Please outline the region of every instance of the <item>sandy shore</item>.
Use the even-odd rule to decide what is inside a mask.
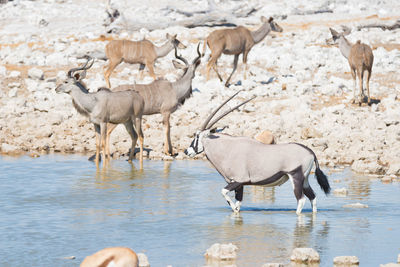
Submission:
[[[377,4],[373,1],[343,1],[339,3],[327,1],[310,1],[300,4],[292,0],[283,1],[274,5],[270,1],[252,0],[246,5],[257,7],[257,11],[241,21],[252,30],[258,27],[261,16],[272,16],[285,31],[270,34],[252,49],[248,58],[248,76],[244,81],[241,56],[238,69],[232,79],[233,85],[226,89],[213,72],[210,80],[205,80],[205,65],[209,55],[208,49],[193,81],[193,96],[171,116],[171,136],[174,149],[178,154],[174,159],[185,159],[183,151],[190,143],[193,134],[212,109],[237,90],[244,90],[232,104],[256,95],[255,100],[223,119],[218,125],[227,126],[226,133],[253,137],[263,130],[272,130],[277,142],[301,142],[314,150],[321,164],[331,167],[350,164],[354,171],[396,177],[400,174],[400,30],[387,31],[377,28],[357,30],[357,26],[372,23],[392,24],[400,18],[400,4],[395,0]],[[106,44],[113,39],[139,40],[145,37],[159,45],[164,42],[166,33],[175,34],[188,47],[180,53],[190,61],[196,56],[195,47],[215,28],[207,27],[186,28],[177,26],[151,31],[144,29],[133,32],[123,30],[117,33],[107,33],[107,28],[103,25],[107,18],[105,1],[59,1],[14,1],[0,6],[0,153],[10,154],[30,152],[41,153],[53,152],[86,153],[91,154],[95,149],[95,136],[92,124],[73,109],[70,96],[55,93],[55,86],[65,78],[67,70],[84,62],[79,56],[89,53],[101,55]],[[359,40],[372,46],[375,59],[370,83],[371,97],[378,101],[370,106],[351,104],[353,85],[349,65],[338,49],[327,41],[330,37],[329,27],[339,29],[342,24],[353,29],[348,39],[353,42]],[[126,1],[113,1],[119,9],[137,15],[137,19],[143,21],[159,17],[179,20],[182,15],[172,12],[165,15],[165,7],[171,5],[184,10],[189,2],[199,10],[207,8],[207,1],[175,1],[150,1],[134,7],[126,5]],[[173,159],[162,154],[163,140],[162,115],[146,116],[143,120],[147,157],[157,159]],[[138,79],[138,65],[120,64],[110,77],[112,85],[131,83],[148,83],[152,81],[147,71],[143,80]],[[115,157],[125,156],[130,146],[130,139],[123,126],[118,126],[111,138],[111,150]],[[172,52],[165,57],[158,59],[155,68],[157,76],[173,81],[180,77],[181,71],[174,69],[171,61],[174,57]],[[84,80],[92,92],[105,85],[103,69],[107,62],[98,59]],[[218,62],[220,71],[225,79],[231,71],[233,56],[223,55]],[[219,1],[220,6],[240,5],[238,1]],[[309,14],[324,8],[333,12]]]

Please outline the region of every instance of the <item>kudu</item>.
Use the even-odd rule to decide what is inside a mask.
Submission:
[[[240,90],[223,103],[212,113],[195,134],[194,138],[187,150],[185,150],[185,154],[192,157],[204,151],[209,161],[224,178],[228,184],[221,192],[234,212],[239,212],[242,199],[243,199],[243,189],[244,185],[273,186],[283,185],[288,179],[292,182],[294,193],[298,203],[296,213],[300,214],[305,203],[304,195],[308,197],[311,202],[313,212],[317,212],[315,194],[308,182],[308,177],[315,162],[317,181],[327,195],[330,190],[330,186],[326,176],[320,169],[316,156],[312,150],[305,146],[297,143],[277,144],[264,144],[252,138],[244,137],[237,137],[224,134],[214,133],[215,131],[211,129],[216,122],[232,111],[251,100],[250,99],[228,110],[212,121],[211,120],[222,106],[238,94]],[[234,190],[237,203],[233,202],[227,193]]]
[[[217,69],[217,61],[223,52],[223,54],[234,55],[233,68],[232,72],[225,83],[227,87],[231,78],[237,67],[238,59],[240,54],[243,53],[243,62],[245,65],[244,77],[246,80],[247,62],[247,57],[249,52],[254,45],[260,42],[268,35],[270,31],[281,32],[284,30],[271,18],[267,19],[263,16],[261,18],[262,25],[259,29],[252,31],[242,26],[239,26],[233,29],[226,29],[216,30],[210,33],[205,42],[203,48],[203,54],[204,56],[207,44],[211,51],[211,56],[207,64],[207,81],[209,78],[209,73],[211,68],[213,68],[222,83],[223,80]]]
[[[110,266],[117,267],[139,267],[139,261],[138,257],[134,251],[129,248],[123,247],[109,247],[111,248],[106,248],[86,257],[79,266],[82,267],[112,267]]]
[[[107,44],[105,49],[106,57],[108,58],[109,62],[108,66],[104,73],[105,80],[108,88],[111,88],[109,79],[112,72],[115,68],[118,65],[122,62],[133,64],[140,64],[139,70],[142,76],[145,65],[149,70],[150,74],[156,81],[156,77],[154,71],[154,64],[157,58],[166,56],[174,47],[185,48],[185,47],[177,38],[176,40],[177,35],[166,34],[167,41],[162,45],[158,47],[148,40],[145,39],[140,41],[120,40],[114,40]]]
[[[182,64],[175,60],[173,60],[174,67],[185,70],[183,74],[179,79],[174,82],[170,82],[164,79],[158,79],[149,84],[140,84],[122,85],[113,89],[114,92],[118,91],[133,90],[137,91],[144,98],[144,106],[143,115],[161,114],[163,117],[163,123],[165,132],[164,153],[167,154],[173,155],[173,150],[170,135],[170,115],[177,110],[179,106],[183,104],[187,98],[191,96],[192,90],[192,81],[195,76],[195,72],[201,61],[201,55],[199,49],[199,43],[197,49],[197,57],[189,64],[187,60],[177,54],[177,49],[175,46],[175,57],[185,64]],[[109,139],[112,131],[116,126],[111,124],[108,128],[107,139]]]
[[[343,56],[348,60],[351,70],[352,77],[354,82],[354,95],[353,104],[357,101],[360,106],[362,102],[364,94],[363,91],[363,82],[364,72],[367,71],[366,81],[366,85],[368,97],[368,104],[372,103],[371,102],[369,84],[370,77],[371,77],[373,61],[374,57],[373,56],[372,50],[368,45],[364,44],[359,40],[354,44],[351,43],[344,37],[350,33],[350,29],[345,26],[345,30],[341,33],[339,33],[333,29],[329,28],[334,42],[339,44],[339,48]],[[356,97],[356,76],[358,76],[359,84],[359,98]]]
[[[143,135],[141,125],[142,116],[144,107],[144,101],[142,96],[135,91],[113,92],[106,88],[100,88],[100,90],[94,93],[89,93],[87,89],[81,81],[86,75],[86,71],[93,65],[94,59],[89,58],[83,67],[74,68],[69,70],[65,82],[57,86],[56,93],[67,93],[72,97],[74,106],[79,113],[89,118],[90,122],[94,124],[96,135],[96,158],[95,160],[97,167],[99,162],[99,153],[102,146],[103,152],[103,165],[104,167],[108,155],[104,149],[109,145],[106,143],[107,123],[118,124],[122,123],[125,127],[130,135],[132,140],[132,146],[129,160],[133,159],[134,147],[137,141],[137,136],[139,136],[140,146],[140,159],[141,165],[143,158]],[[76,71],[84,71],[80,74]],[[88,66],[89,60],[91,62]]]

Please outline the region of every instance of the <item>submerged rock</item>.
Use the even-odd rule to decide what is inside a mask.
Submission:
[[[354,256],[337,256],[339,257],[335,257],[333,261],[335,266],[339,267],[340,266],[357,266],[359,265],[359,261],[358,257]]]
[[[295,248],[292,253],[291,257],[290,258],[291,261],[303,263],[315,263],[320,262],[320,258],[319,253],[312,248]]]
[[[231,243],[227,244],[221,244],[218,243],[214,244],[206,251],[205,256],[208,259],[212,259],[224,261],[231,261],[236,259],[237,255],[236,251],[239,250],[237,246]]]
[[[150,267],[150,266],[147,256],[143,253],[137,253],[137,254],[139,261],[139,267]]]

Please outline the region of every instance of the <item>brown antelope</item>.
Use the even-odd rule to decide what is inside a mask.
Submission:
[[[367,91],[368,97],[368,104],[371,103],[369,86],[369,82],[371,75],[372,71],[373,59],[374,59],[373,55],[372,50],[368,45],[364,44],[359,40],[354,44],[350,43],[344,36],[349,34],[351,30],[346,27],[344,31],[340,33],[329,27],[334,42],[339,44],[339,48],[342,54],[348,61],[351,69],[351,73],[353,78],[354,84],[354,95],[353,104],[357,101],[360,106],[362,102],[364,94],[363,91],[363,82],[364,72],[367,71],[366,84]],[[359,84],[359,98],[356,97],[356,76],[358,76]]]
[[[268,20],[262,15],[261,22],[263,23],[259,29],[252,31],[242,26],[237,27],[233,29],[226,29],[216,30],[209,34],[203,47],[203,56],[204,56],[207,44],[211,51],[211,57],[207,64],[207,81],[209,78],[209,73],[211,68],[213,68],[221,82],[223,81],[217,69],[217,61],[223,52],[223,54],[234,55],[233,68],[232,72],[224,85],[228,86],[231,78],[236,69],[239,55],[243,52],[243,62],[245,65],[244,77],[246,80],[247,62],[247,57],[249,52],[253,46],[263,40],[271,30],[277,32],[283,32],[282,28],[275,22],[271,16]]]
[[[123,40],[114,40],[107,44],[105,49],[106,57],[108,58],[109,62],[108,66],[104,73],[104,75],[108,88],[111,88],[109,78],[114,68],[122,62],[133,64],[140,64],[139,70],[142,76],[145,65],[149,70],[150,74],[156,81],[156,76],[154,72],[154,64],[157,58],[166,56],[174,47],[185,48],[185,47],[176,37],[177,35],[166,34],[167,41],[162,45],[158,47],[148,40],[137,41]]]
[[[200,43],[197,47],[197,56],[190,65],[187,60],[177,54],[177,49],[175,46],[175,57],[183,62],[185,64],[182,64],[177,61],[173,60],[174,67],[185,70],[183,74],[179,79],[174,82],[170,82],[164,79],[159,79],[149,84],[138,84],[122,85],[113,89],[114,92],[118,91],[133,90],[137,91],[144,98],[144,107],[143,114],[146,115],[161,114],[163,117],[163,122],[165,131],[164,152],[166,154],[173,155],[173,150],[170,135],[170,115],[177,110],[179,106],[183,104],[187,98],[191,96],[192,90],[192,79],[194,78],[196,69],[199,65],[201,56],[199,49]],[[109,125],[107,133],[107,149],[109,149],[109,142],[110,134],[117,125]]]
[[[93,64],[94,60],[88,65],[90,58],[83,67],[74,68],[68,71],[67,80],[63,83],[57,86],[56,93],[66,93],[72,96],[74,106],[79,113],[89,118],[95,127],[96,135],[96,167],[99,163],[99,155],[101,147],[103,148],[103,167],[109,154],[108,148],[106,153],[107,144],[106,142],[107,124],[118,124],[123,123],[132,139],[132,146],[129,160],[133,159],[134,148],[136,144],[139,135],[140,145],[140,163],[142,167],[143,155],[143,135],[141,127],[142,116],[144,107],[144,102],[143,98],[139,93],[135,91],[113,92],[106,88],[100,88],[100,90],[94,93],[89,93],[87,89],[81,81],[86,75],[86,70],[90,68]],[[83,70],[81,75],[75,72]]]
[[[112,247],[110,248],[106,248],[99,251],[85,258],[80,265],[80,267],[112,267],[110,266],[117,267],[139,267],[139,262],[138,257],[134,251],[129,248],[123,247]]]

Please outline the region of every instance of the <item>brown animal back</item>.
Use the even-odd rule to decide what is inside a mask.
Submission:
[[[128,63],[145,63],[145,59],[149,59],[154,60],[156,57],[154,46],[150,41],[146,40],[139,41],[121,40],[112,40],[106,47],[106,55],[108,59],[114,58],[115,62],[120,60],[124,61]]]
[[[231,29],[227,29],[217,30],[211,33],[207,39],[207,43],[212,51],[216,49],[222,49],[223,54],[239,54],[243,52],[243,48],[248,44],[252,42],[251,34],[248,29],[242,26]],[[223,44],[223,47],[215,47],[220,45]]]
[[[373,56],[372,49],[367,45],[362,43],[358,40],[352,47],[350,53],[350,64],[356,68],[360,68],[361,67],[364,69],[370,70],[372,69],[373,61]]]

